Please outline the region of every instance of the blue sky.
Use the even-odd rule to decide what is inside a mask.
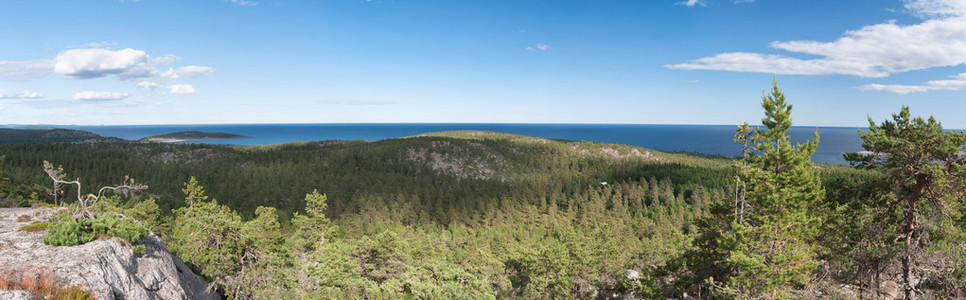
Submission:
[[[761,119],[760,96],[775,77],[793,105],[793,123],[805,126],[864,126],[868,115],[879,121],[909,104],[914,114],[935,115],[948,128],[966,128],[966,0],[829,1],[737,0],[638,1],[491,1],[323,0],[301,1],[275,0],[132,0],[35,1],[0,2],[0,39],[0,124],[163,124],[417,122],[530,123],[737,124]]]

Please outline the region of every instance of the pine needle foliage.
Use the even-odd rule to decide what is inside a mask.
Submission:
[[[787,100],[775,81],[771,93],[762,95],[762,107],[766,113],[761,123],[767,130],[755,129],[751,138],[755,149],[740,168],[737,176],[740,181],[747,182],[747,216],[739,216],[733,223],[734,234],[722,236],[727,238],[734,237],[735,248],[725,261],[735,272],[721,291],[736,292],[734,296],[747,297],[757,297],[763,295],[774,297],[787,297],[786,291],[803,286],[819,263],[815,258],[815,249],[808,240],[817,233],[818,217],[812,210],[825,193],[819,178],[819,173],[810,160],[818,144],[819,137],[817,131],[813,140],[793,146],[787,133],[792,124],[791,117],[792,106]]]
[[[818,219],[812,210],[818,208],[820,200],[824,195],[818,171],[809,159],[819,143],[817,131],[813,140],[793,146],[787,133],[791,126],[791,106],[775,81],[769,94],[763,93],[761,105],[765,112],[762,124],[764,128],[751,128],[746,124],[738,128],[735,141],[746,146],[745,156],[736,165],[737,171],[736,179],[740,184],[733,203],[717,203],[711,206],[711,215],[696,222],[698,233],[691,248],[679,259],[668,265],[688,270],[679,277],[680,285],[699,292],[710,292],[714,298],[786,298],[806,284],[812,271],[818,266],[815,247],[809,241],[817,231]]]
[[[145,246],[137,242],[142,238],[148,235],[149,231],[142,223],[131,218],[110,214],[97,214],[93,219],[87,218],[75,218],[67,214],[59,214],[51,219],[47,234],[42,238],[45,244],[57,246],[71,246],[88,243],[97,238],[107,238],[118,237],[123,245],[133,248],[137,252],[143,252]]]
[[[959,226],[953,226],[955,232],[934,232],[934,239],[950,234],[962,234],[962,221],[964,217],[963,190],[966,171],[966,133],[959,131],[946,131],[935,118],[912,117],[908,107],[903,106],[898,114],[892,114],[892,120],[885,120],[879,125],[869,116],[869,130],[865,132],[859,130],[863,147],[868,151],[861,153],[848,153],[844,156],[855,167],[881,170],[888,176],[886,180],[891,188],[889,205],[892,212],[901,211],[896,225],[899,236],[894,239],[903,243],[902,266],[905,299],[915,299],[920,292],[917,285],[921,277],[922,269],[916,258],[930,239],[924,223],[929,223],[931,228],[949,227],[948,221],[959,221]],[[961,247],[951,247],[957,252],[962,253]],[[957,266],[962,273],[962,262]]]

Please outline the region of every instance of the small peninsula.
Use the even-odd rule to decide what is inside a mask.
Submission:
[[[77,130],[36,126],[26,126],[15,128],[0,128],[0,144],[44,143],[86,143],[105,142],[109,143],[124,142],[124,140],[113,137],[106,137],[92,132]]]
[[[194,131],[185,131],[181,132],[177,132],[151,136],[139,139],[140,142],[147,142],[170,143],[190,141],[213,140],[227,139],[250,138],[250,136],[246,136],[227,133],[217,133]]]

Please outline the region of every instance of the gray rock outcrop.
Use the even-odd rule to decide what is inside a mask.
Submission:
[[[884,281],[880,283],[879,291],[882,298],[887,300],[902,299],[906,296],[903,293],[902,286],[897,283],[893,281]]]
[[[30,232],[18,231],[19,228],[34,221],[46,221],[56,209],[5,208],[0,210],[0,270],[7,272],[35,272],[39,270],[52,272],[61,286],[77,286],[88,291],[98,299],[219,299],[217,295],[200,276],[196,275],[179,259],[170,253],[163,242],[153,233],[140,240],[146,247],[144,253],[135,253],[132,249],[121,244],[116,238],[94,241],[86,244],[68,247],[43,245],[42,238],[46,231]]]
[[[17,290],[12,291],[0,290],[0,300],[27,300],[35,298],[29,292]]]

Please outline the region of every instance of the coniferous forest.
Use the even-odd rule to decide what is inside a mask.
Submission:
[[[82,194],[95,193],[101,186],[126,186],[138,191],[109,193],[90,208],[94,213],[117,212],[137,219],[144,228],[161,236],[171,250],[229,298],[288,299],[422,299],[671,298],[692,299],[885,298],[889,287],[905,298],[949,299],[966,297],[966,206],[963,202],[966,134],[943,129],[938,119],[917,117],[904,106],[888,120],[869,120],[869,129],[860,131],[865,152],[844,154],[851,165],[812,164],[810,157],[822,143],[819,134],[805,144],[791,144],[787,132],[792,125],[792,103],[775,84],[762,98],[762,126],[739,125],[735,132],[736,147],[744,147],[744,156],[735,158],[660,152],[624,145],[565,141],[482,131],[444,132],[377,141],[327,141],[258,146],[140,143],[112,141],[69,143],[19,143],[0,145],[2,178],[0,200],[4,206],[63,205],[77,208],[77,190],[59,185],[52,178],[83,182]],[[69,226],[51,224],[49,240],[64,244]],[[131,230],[126,239],[138,239],[144,232]],[[58,222],[79,222],[69,215]]]

